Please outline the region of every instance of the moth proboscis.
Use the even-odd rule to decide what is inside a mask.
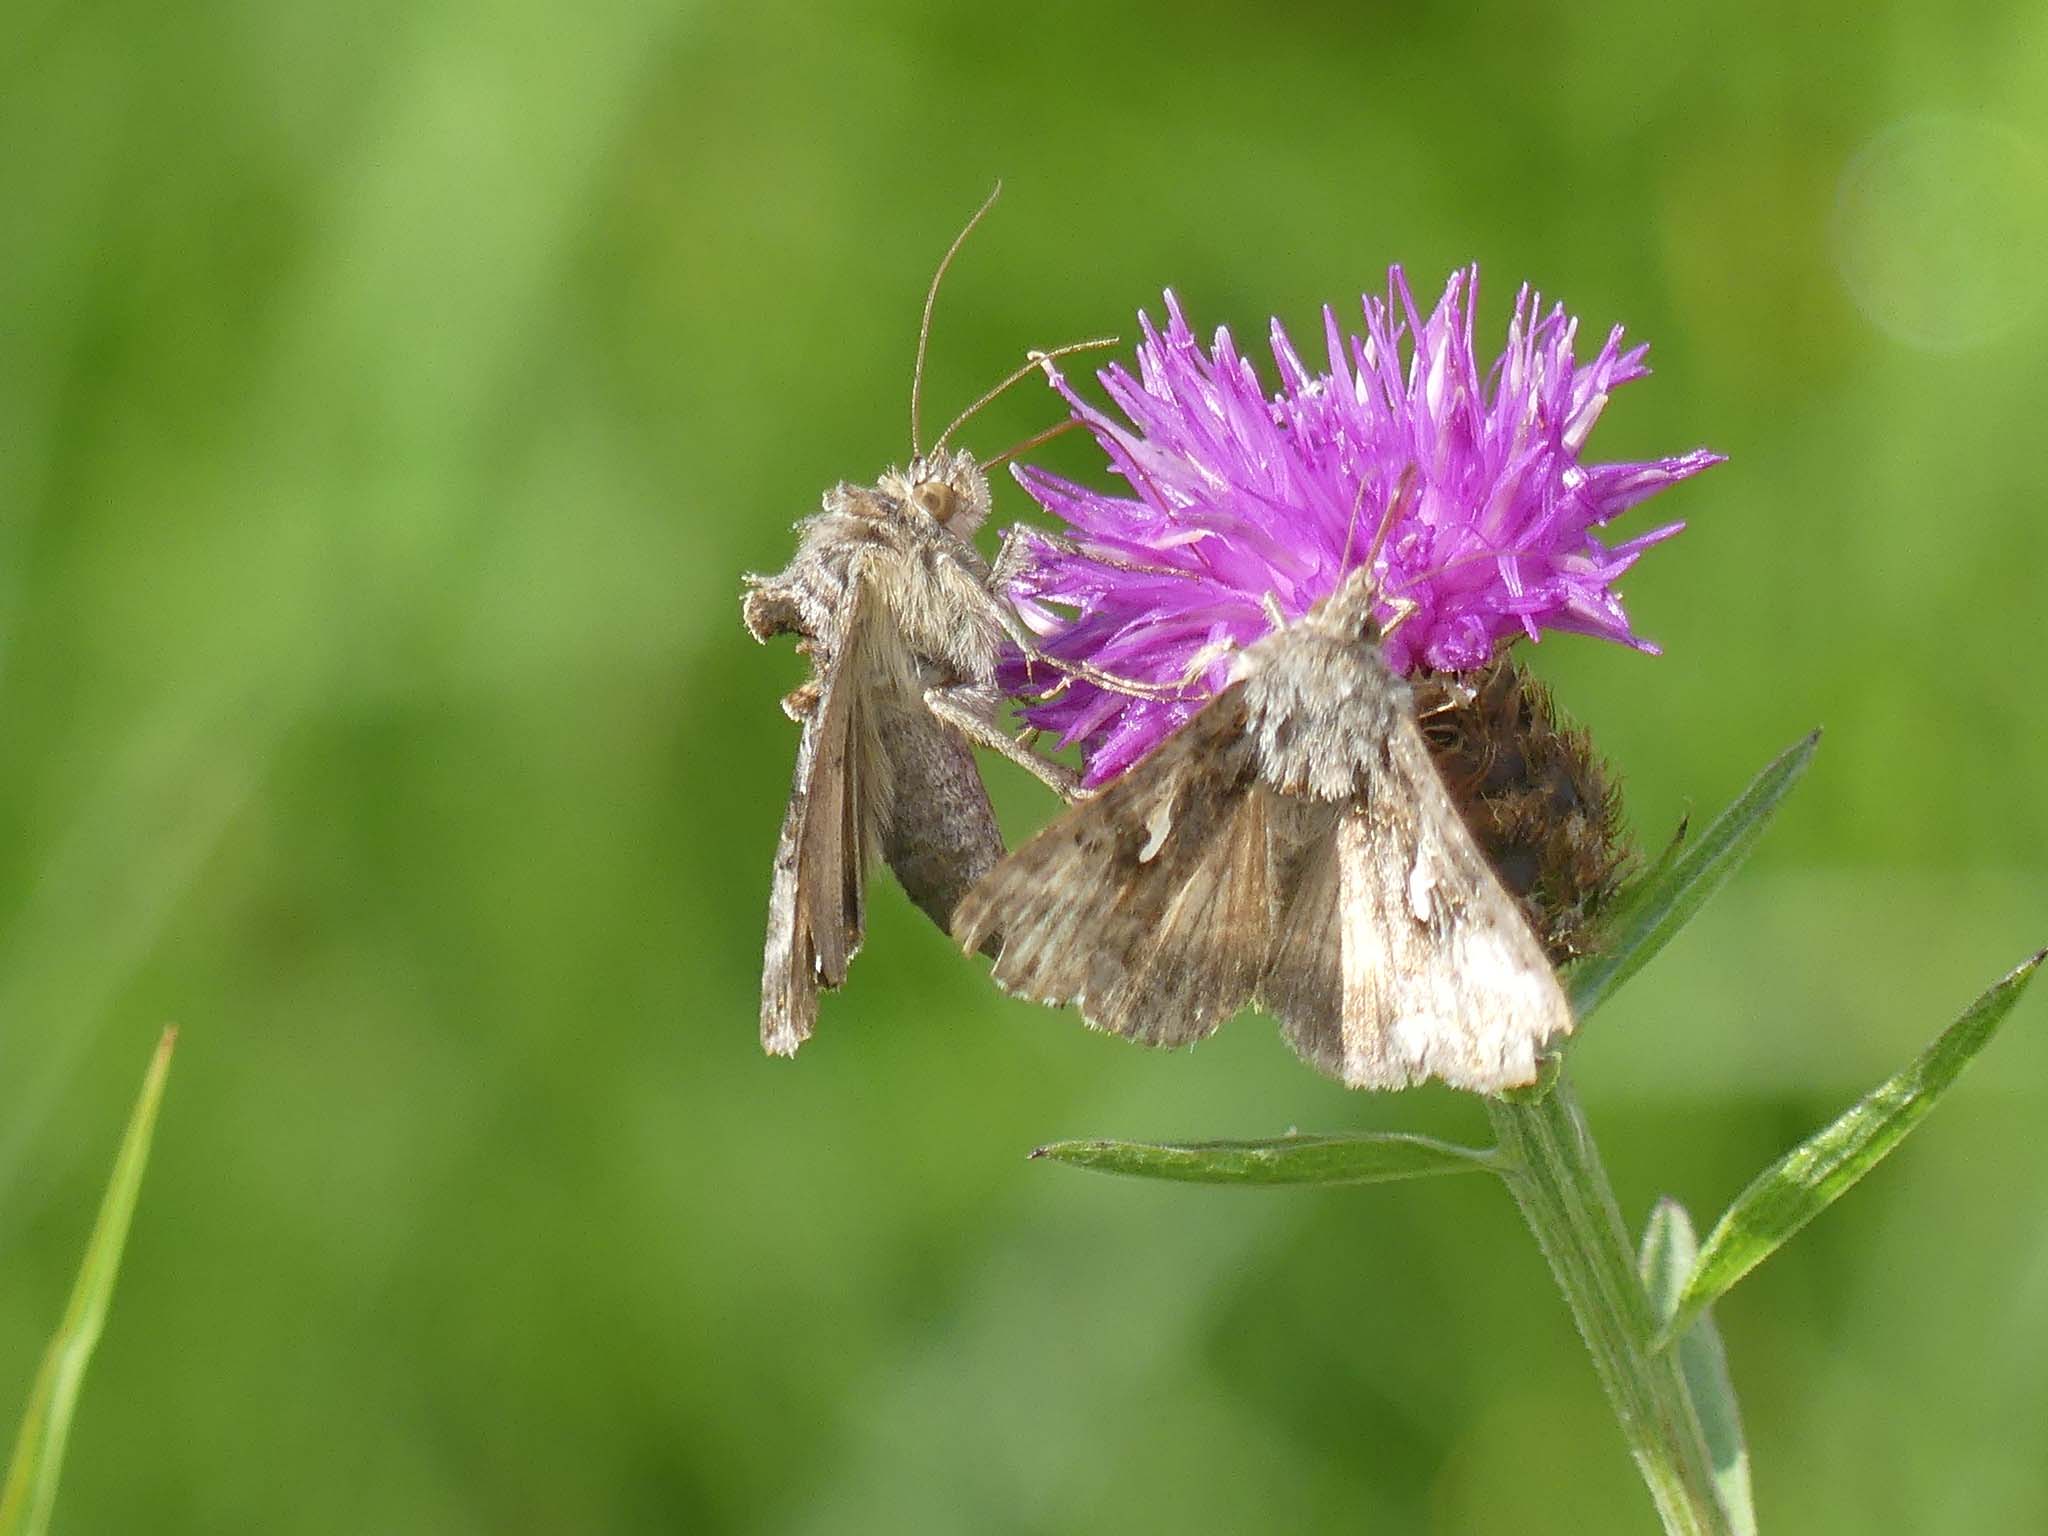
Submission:
[[[1355,1088],[1397,1088],[1431,1078],[1487,1094],[1535,1081],[1543,1052],[1572,1030],[1570,1007],[1536,936],[1462,821],[1415,719],[1410,688],[1382,659],[1370,569],[1361,566],[1302,620],[1269,633],[1239,653],[1230,682],[1171,737],[1115,781],[1068,810],[979,882],[954,913],[953,934],[969,952],[1000,931],[995,980],[1017,996],[1078,1007],[1090,1024],[1151,1045],[1191,1044],[1254,1002],[1276,1015],[1295,1050],[1318,1069]]]

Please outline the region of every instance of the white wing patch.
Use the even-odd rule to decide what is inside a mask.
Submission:
[[[1172,829],[1173,821],[1173,800],[1168,797],[1160,800],[1147,815],[1144,823],[1148,834],[1147,840],[1138,852],[1137,859],[1142,864],[1151,862],[1163,846]]]
[[[1489,1094],[1534,1081],[1541,1051],[1572,1028],[1569,1005],[1537,940],[1457,816],[1418,736],[1410,743],[1397,734],[1392,753],[1396,770],[1377,790],[1412,795],[1413,819],[1404,837],[1398,819],[1374,814],[1369,801],[1347,808],[1337,826],[1342,992],[1342,1078],[1350,1087],[1397,1088],[1433,1077],[1460,1088]]]

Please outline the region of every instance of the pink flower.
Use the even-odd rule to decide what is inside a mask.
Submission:
[[[1201,667],[1187,700],[1137,699],[1078,682],[1025,708],[1027,720],[1084,746],[1091,785],[1113,778],[1176,728],[1229,676],[1230,652],[1269,630],[1268,599],[1291,622],[1334,589],[1344,571],[1371,554],[1387,620],[1397,599],[1414,610],[1385,641],[1395,669],[1474,670],[1512,637],[1562,629],[1655,651],[1632,630],[1613,585],[1647,547],[1679,531],[1673,522],[1611,547],[1591,532],[1650,496],[1721,460],[1707,450],[1640,463],[1583,464],[1579,455],[1613,387],[1645,375],[1642,346],[1624,351],[1619,327],[1587,364],[1574,361],[1577,321],[1525,288],[1518,297],[1505,349],[1482,380],[1471,337],[1477,268],[1454,274],[1428,320],[1420,319],[1400,268],[1391,270],[1387,300],[1364,299],[1365,336],[1346,335],[1326,308],[1327,370],[1311,374],[1276,320],[1270,338],[1282,388],[1271,396],[1223,329],[1205,354],[1169,291],[1163,335],[1142,315],[1137,378],[1115,365],[1098,376],[1131,425],[1121,425],[1052,378],[1136,496],[1113,496],[1022,465],[1018,481],[1069,527],[1067,540],[1025,533],[1031,558],[1010,593],[1047,652],[1145,683],[1174,683]],[[1376,552],[1370,546],[1404,480],[1407,488]]]

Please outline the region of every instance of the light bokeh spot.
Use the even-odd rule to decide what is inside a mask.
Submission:
[[[2035,138],[1999,120],[1956,114],[1918,114],[1895,122],[1849,160],[1840,182],[1831,230],[1835,261],[1843,283],[1859,309],[1876,326],[1898,342],[1929,351],[1954,352],[1986,345],[2031,324],[2040,315],[2041,275],[2048,266],[2048,156]]]

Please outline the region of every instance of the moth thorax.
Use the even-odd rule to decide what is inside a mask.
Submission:
[[[1409,688],[1382,665],[1376,647],[1301,624],[1258,642],[1243,688],[1248,728],[1257,747],[1262,777],[1281,792],[1326,802],[1345,801],[1361,791],[1371,775],[1370,755],[1387,741],[1409,706]]]
[[[1518,898],[1552,960],[1560,963],[1595,948],[1600,920],[1633,859],[1622,830],[1620,799],[1611,774],[1584,731],[1560,719],[1547,688],[1505,657],[1479,672],[1456,675],[1423,673],[1413,679],[1418,720],[1453,801],[1505,887]]]

